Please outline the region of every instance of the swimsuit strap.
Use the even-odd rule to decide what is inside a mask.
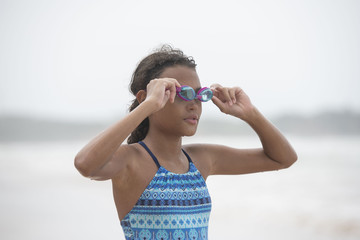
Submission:
[[[189,162],[192,163],[192,161],[190,157],[185,151],[185,150],[182,149],[183,152],[186,156]]]
[[[160,165],[156,157],[147,146],[143,141],[139,141],[138,143],[145,148],[145,149],[150,155],[157,166],[159,169],[160,167]],[[183,152],[187,158],[190,163],[192,163],[192,161],[190,157],[185,151],[185,150],[182,149]]]
[[[146,150],[150,155],[154,161],[158,168],[160,168],[160,165],[156,157],[155,156],[143,141],[139,141],[138,143],[146,149]]]

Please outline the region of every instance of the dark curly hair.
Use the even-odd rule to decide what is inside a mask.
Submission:
[[[156,78],[160,76],[163,71],[168,67],[177,65],[186,66],[194,69],[196,68],[196,64],[193,58],[186,56],[180,49],[175,49],[169,45],[163,45],[162,47],[156,50],[151,54],[141,60],[134,72],[129,86],[130,90],[134,96],[141,90],[146,90],[147,85],[151,80]],[[127,140],[127,144],[135,143],[142,140],[146,137],[149,127],[149,119],[147,118],[142,121],[142,122],[130,135]],[[140,104],[135,97],[129,109],[129,113],[136,108]]]

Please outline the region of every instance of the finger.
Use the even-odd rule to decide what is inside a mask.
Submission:
[[[217,96],[218,96],[219,90],[220,89],[223,87],[219,84],[215,83],[215,84],[210,85],[210,89],[212,90],[214,95]]]
[[[225,105],[218,97],[214,96],[213,95],[212,99],[211,99],[214,104],[219,108],[221,112],[225,112]]]
[[[175,79],[171,78],[168,78],[167,81],[167,86],[166,90],[169,90],[169,99],[172,104],[175,100],[176,94],[176,87],[180,87],[181,86],[179,82]]]
[[[229,102],[230,105],[232,105],[232,103],[233,103],[230,95],[229,90],[228,88],[221,88],[220,90],[220,94],[223,96],[224,102]]]
[[[211,89],[222,88],[222,86],[220,84],[216,83],[215,84],[211,84],[210,87]]]
[[[171,98],[171,92],[168,90],[165,91],[165,95],[164,98],[166,103],[170,98],[170,100],[171,102],[171,100],[170,96]]]
[[[235,105],[236,101],[236,88],[230,88],[229,91],[229,95],[231,99],[232,103],[234,103]]]
[[[171,103],[174,103],[176,95],[176,87],[172,87],[169,91],[168,89],[169,93],[169,99]]]
[[[181,86],[177,80],[175,79],[170,80],[172,81],[170,92],[170,101],[172,104],[175,100],[176,94],[176,87],[180,87]]]
[[[181,84],[175,79],[174,79],[176,87],[181,87]]]
[[[165,78],[166,81],[170,84],[174,84],[176,88],[177,87],[181,87],[181,84],[176,80],[178,79],[172,78]]]

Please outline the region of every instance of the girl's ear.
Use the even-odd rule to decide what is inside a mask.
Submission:
[[[139,104],[143,102],[146,98],[146,94],[147,95],[145,90],[141,90],[137,92],[136,97],[137,100]]]

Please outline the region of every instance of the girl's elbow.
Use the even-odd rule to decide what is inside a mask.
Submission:
[[[293,156],[288,157],[286,162],[284,163],[283,164],[283,168],[289,168],[291,166],[297,161],[298,157],[296,153],[294,153]]]
[[[294,150],[293,155],[291,158],[291,162],[290,166],[295,163],[298,159],[298,156],[296,152]]]
[[[89,167],[84,158],[78,155],[77,155],[74,160],[74,164],[75,168],[79,171],[79,173],[85,177],[90,178],[91,178],[91,171]]]

